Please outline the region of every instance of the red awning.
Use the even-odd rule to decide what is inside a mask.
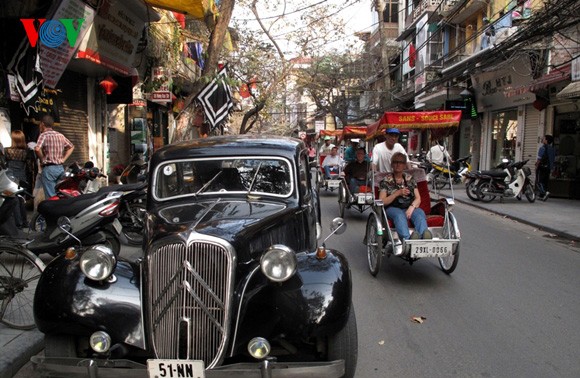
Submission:
[[[571,64],[567,64],[567,65],[557,68],[551,70],[548,74],[544,75],[533,81],[531,85],[528,88],[529,91],[534,92],[543,89],[547,88],[549,85],[570,79],[571,75]]]
[[[448,110],[446,111],[407,112],[385,112],[379,121],[372,124],[367,127],[366,138],[371,139],[383,133],[385,129],[391,128],[418,129],[442,129],[457,128],[461,120],[462,111],[458,110]]]
[[[366,126],[345,126],[342,131],[342,137],[343,139],[348,138],[356,138],[365,137],[367,128]]]

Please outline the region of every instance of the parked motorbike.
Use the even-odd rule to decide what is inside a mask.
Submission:
[[[525,165],[530,159],[509,164],[501,171],[489,171],[484,175],[479,178],[479,182],[476,187],[477,197],[483,202],[492,202],[497,196],[502,200],[506,197],[515,197],[520,201],[523,193],[531,204],[536,198],[534,186],[530,179],[531,173],[531,169]]]
[[[466,193],[469,198],[474,201],[480,201],[477,193],[477,186],[481,178],[490,175],[492,175],[498,172],[501,172],[509,166],[512,162],[504,158],[504,161],[491,170],[477,171],[472,171],[466,172],[463,176],[465,180],[465,185]]]
[[[433,188],[439,190],[443,189],[446,186],[450,186],[462,182],[464,175],[472,169],[470,162],[472,156],[468,154],[468,156],[455,160],[455,162],[449,166],[445,165],[440,165],[435,163],[431,163],[432,169],[427,177],[427,181],[430,182]]]
[[[132,155],[130,163],[127,166],[123,171],[121,175],[120,180],[122,184],[128,184],[142,182],[146,181],[148,165],[143,158],[142,154],[138,153]]]

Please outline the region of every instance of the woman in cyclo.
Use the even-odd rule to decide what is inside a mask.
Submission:
[[[395,255],[401,255],[403,250],[401,241],[409,239],[431,239],[433,234],[428,230],[425,212],[419,207],[421,202],[420,194],[415,180],[412,175],[404,172],[407,165],[407,158],[405,154],[396,152],[391,159],[392,172],[386,174],[385,178],[380,182],[380,193],[379,198],[387,208],[386,211],[387,217],[393,221],[400,240],[395,245]],[[408,224],[410,219],[415,228],[415,230],[411,236]]]

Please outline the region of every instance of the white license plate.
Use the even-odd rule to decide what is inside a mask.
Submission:
[[[151,360],[147,360],[147,369],[149,378],[204,378],[205,376],[204,362],[196,360],[157,359],[153,359]]]
[[[340,180],[328,180],[327,183],[328,187],[331,188],[335,188],[339,187],[340,183]]]
[[[368,202],[370,203],[372,200],[372,195],[370,194],[358,194],[357,197],[357,203],[360,204],[365,204]]]
[[[115,218],[113,222],[113,226],[118,234],[121,234],[122,230],[122,226],[118,218]]]
[[[436,257],[441,257],[449,255],[452,251],[453,242],[429,242],[413,241],[411,245],[411,258]]]

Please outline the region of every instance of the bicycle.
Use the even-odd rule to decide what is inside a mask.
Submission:
[[[11,241],[5,238],[0,238],[0,322],[12,328],[16,329],[27,330],[32,329],[36,326],[32,311],[34,296],[37,284],[46,265],[39,258],[29,251],[11,243]]]

